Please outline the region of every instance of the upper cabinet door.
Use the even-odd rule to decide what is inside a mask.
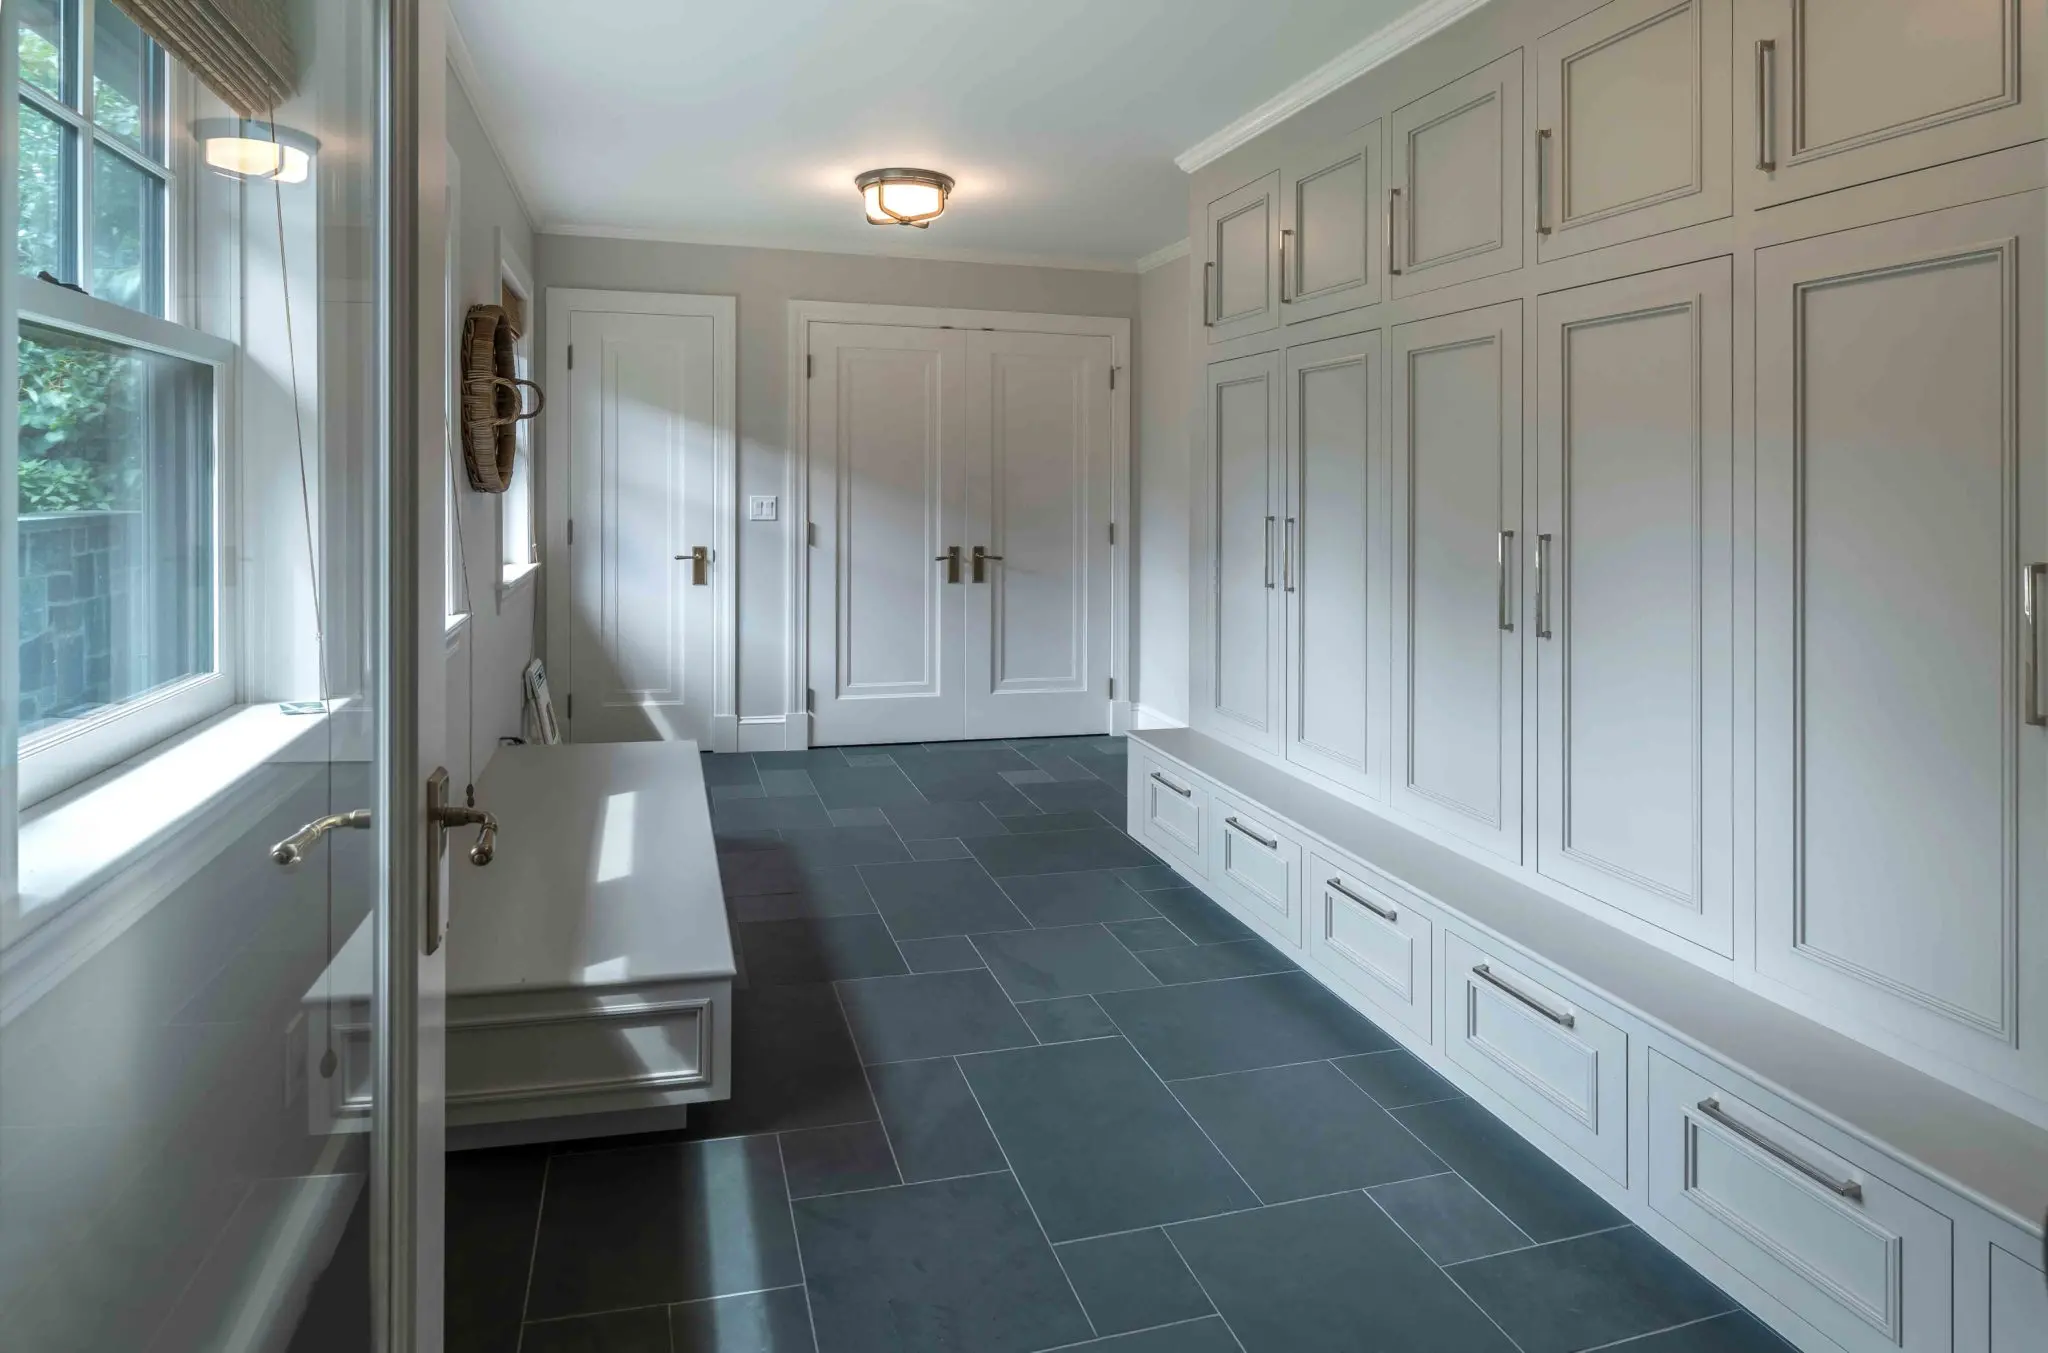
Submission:
[[[1209,624],[1208,731],[1278,754],[1282,743],[1282,551],[1284,402],[1281,353],[1273,352],[1214,364],[1208,368],[1209,480],[1206,489],[1213,574]]]
[[[1538,126],[1532,141],[1536,250],[1539,263],[1724,217],[1732,212],[1730,0],[1616,0],[1543,38],[1537,46]]]
[[[1533,635],[1537,680],[1537,869],[1544,875],[1727,957],[1733,953],[1732,840],[1732,271],[1724,258],[1543,296],[1538,304],[1538,443]]]
[[[1212,344],[1279,327],[1280,268],[1278,254],[1280,175],[1276,172],[1212,202],[1208,208],[1204,263],[1204,319]]]
[[[2040,137],[2040,41],[2036,6],[2024,24],[2019,0],[1738,0],[1737,53],[1745,66],[1741,118],[1747,206],[1762,207],[2020,144]]]
[[[1523,410],[1522,304],[1517,301],[1395,328],[1390,355],[1393,671],[1392,800],[1396,807],[1519,862],[1522,843],[1521,515]]]
[[[1280,297],[1286,322],[1299,322],[1376,303],[1382,299],[1383,219],[1375,207],[1382,200],[1381,123],[1377,122],[1300,158],[1283,179],[1280,258],[1282,276]]]
[[[1757,252],[1756,873],[1759,971],[1963,1064],[2011,1077],[2015,1048],[2038,1062],[2048,1038],[2048,919],[2048,715],[2038,673],[2040,590],[2048,560],[2048,459],[2042,449],[2043,194],[2036,191],[1769,248]]]
[[[1522,54],[1519,50],[1400,109],[1392,115],[1388,177],[1390,230],[1388,249],[1392,296],[1397,298],[1522,267],[1522,157],[1523,97]]]
[[[1381,338],[1377,331],[1292,348],[1288,352],[1287,514],[1283,532],[1283,576],[1287,607],[1287,756],[1290,761],[1356,791],[1378,795],[1384,768],[1385,690],[1384,473],[1381,396]]]

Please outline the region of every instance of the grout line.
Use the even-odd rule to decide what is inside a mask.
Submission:
[[[802,1284],[785,1284],[777,1286],[671,1302],[648,1303],[626,1307],[577,1312],[523,1321],[522,1324],[539,1325],[602,1317],[646,1310],[666,1310],[674,1306],[698,1305],[721,1300],[761,1295],[794,1289]]]
[[[1462,1287],[1443,1265],[1437,1263],[1404,1226],[1368,1191],[1365,1196],[1410,1243],[1425,1260],[1436,1268],[1467,1301],[1474,1308],[1491,1323],[1513,1349],[1521,1350],[1521,1346],[1499,1323],[1495,1318]]]
[[[1103,1007],[1103,1012],[1149,1072],[1153,1075],[1161,1087],[1167,1089],[1170,1097],[1202,1135],[1216,1153],[1226,1164],[1251,1196],[1262,1206],[1266,1205],[1265,1200],[1249,1183],[1238,1168],[1214,1141],[1206,1129],[1172,1090],[1171,1084],[1161,1076],[1108,1010]]]
[[[876,1123],[889,1150],[899,1186],[905,1182],[905,1176],[890,1133],[881,1114],[879,1098],[876,1094],[864,1060],[861,1064],[861,1073],[876,1114]],[[843,1000],[839,987],[835,982],[831,987],[835,1002],[851,1036],[850,1019],[844,1009]],[[780,1150],[780,1139],[778,1135],[778,1150]]]
[[[533,1240],[529,1257],[529,1270],[522,1294],[519,1337],[515,1344],[515,1353],[523,1347],[524,1331],[527,1321],[534,1275],[537,1265],[538,1248],[544,1213],[547,1186],[550,1178],[554,1154],[551,1150],[544,1159],[542,1181],[536,1208]]]
[[[858,1196],[894,1190],[1009,1174],[1008,1169],[999,1169],[918,1181],[901,1181],[895,1184],[809,1195],[791,1201],[807,1201]]]
[[[1649,1331],[1620,1340],[1586,1349],[1580,1353],[1601,1353],[1605,1350],[1623,1349],[1654,1337],[1728,1317],[1745,1309],[1738,1306],[1725,1311],[1661,1329]]]
[[[1223,1316],[1219,1305],[1215,1302],[1206,1285],[1187,1260],[1167,1227],[1161,1226],[1160,1231],[1197,1286],[1241,1352],[1245,1353],[1244,1345],[1227,1318]]]
[[[794,1208],[794,1199],[790,1198],[786,1160],[783,1153],[780,1135],[776,1134],[775,1139],[779,1167],[784,1177],[785,1202],[789,1217],[801,1284],[804,1290],[807,1318],[811,1331],[813,1348],[817,1346],[817,1323],[808,1286],[808,1274],[803,1258],[800,1234]],[[673,1325],[671,1321],[671,1340],[673,1340]]]
[[[1353,1187],[1270,1204],[1261,1203],[1255,1206],[1227,1210],[1196,1217],[1189,1217],[1116,1231],[1075,1237],[1055,1243],[1055,1248],[1131,1235],[1152,1230],[1163,1230],[1170,1227],[1213,1221],[1313,1202],[1321,1201],[1365,1191],[1359,1188]]]
[[[1176,1084],[1235,1076],[1251,1075],[1261,1072],[1289,1069],[1325,1063],[1332,1059],[1322,1058],[1314,1058],[1295,1063],[1281,1064],[1269,1067],[1264,1066],[1217,1073],[1206,1073],[1202,1075],[1177,1078],[1165,1081],[1169,1087]],[[1202,985],[1205,983],[1188,983],[1176,985]]]
[[[1190,1326],[1214,1320],[1223,1324],[1227,1331],[1228,1326],[1219,1313],[1213,1311],[1203,1316],[1127,1331],[1109,1338],[1117,1339],[1134,1338],[1141,1335]],[[1059,1345],[1047,1350],[1040,1350],[1040,1353],[1067,1353],[1071,1350],[1083,1350],[1097,1347],[1097,1340]]]
[[[1539,1242],[1533,1241],[1528,1245],[1486,1256],[1476,1256],[1470,1259],[1456,1261],[1444,1267],[1455,1267],[1513,1254],[1525,1253],[1533,1250],[1567,1243],[1634,1227],[1634,1222],[1625,1222],[1618,1225],[1600,1228],[1590,1231]]]

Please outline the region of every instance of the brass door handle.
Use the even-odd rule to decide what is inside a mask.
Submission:
[[[479,867],[488,866],[494,859],[499,824],[489,811],[462,805],[440,805],[431,810],[432,821],[441,830],[474,825],[480,828],[476,843],[468,853],[472,863]]]
[[[306,853],[330,833],[337,830],[368,830],[373,824],[371,809],[357,809],[349,812],[327,815],[310,822],[271,848],[270,858],[285,870],[293,870],[303,863]]]
[[[946,546],[946,552],[934,558],[934,562],[940,562],[947,565],[945,582],[949,584],[959,584],[961,580],[960,567],[960,547],[956,545]]]
[[[988,553],[983,546],[978,545],[973,548],[972,565],[972,581],[977,584],[985,583],[987,579],[986,566],[987,562],[1003,562],[1003,556]]]
[[[692,584],[699,586],[706,585],[708,581],[708,568],[711,558],[709,547],[699,545],[692,547],[690,553],[673,556],[677,562],[689,562],[692,566]]]

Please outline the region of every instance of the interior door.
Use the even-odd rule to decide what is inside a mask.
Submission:
[[[110,606],[84,618],[88,641],[155,675],[137,689],[105,675],[70,708],[23,715],[21,668],[0,664],[0,1321],[10,1350],[403,1350],[441,1347],[442,959],[422,908],[429,868],[422,782],[443,751],[443,372],[451,370],[441,293],[443,127],[420,125],[407,70],[437,99],[443,66],[432,23],[394,24],[386,6],[339,0],[304,10],[302,89],[273,115],[321,145],[303,181],[207,182],[188,203],[198,253],[242,286],[232,345],[175,306],[138,347],[121,306],[4,271],[0,281],[0,453],[10,485],[34,430],[14,419],[17,365],[32,398],[48,372],[136,391],[149,416],[108,404],[82,411],[69,446],[123,476],[156,531],[145,550],[96,550],[85,515],[35,553],[40,567],[151,601],[152,617]],[[16,771],[174,686],[233,673],[247,700],[25,813]],[[0,615],[22,616],[26,521],[10,506],[0,520]],[[124,20],[110,6],[62,6],[86,50]],[[150,644],[175,624],[181,667],[166,674]],[[12,13],[0,97],[15,102]],[[7,174],[0,218],[12,222],[16,175]]]
[[[1522,857],[1522,725],[1520,631],[1523,625],[1521,505],[1523,414],[1522,304],[1518,301],[1394,328],[1391,358],[1394,673],[1393,802],[1405,811],[1512,859]]]
[[[1398,298],[1519,268],[1523,261],[1521,136],[1523,123],[1522,52],[1518,50],[1394,112],[1390,121],[1388,266],[1392,295]]]
[[[873,744],[961,738],[966,730],[964,610],[970,573],[966,507],[968,444],[966,334],[954,329],[814,323],[809,326],[809,511],[814,533],[809,584],[811,745]]]
[[[716,297],[606,298],[596,294],[568,308],[569,380],[570,615],[567,727],[576,742],[688,740],[711,746],[716,695],[719,610],[732,562],[719,556],[729,487],[720,480],[730,431],[729,358],[734,302]]]
[[[1762,207],[2028,142],[2040,138],[2039,86],[2043,74],[2041,12],[2016,0],[1893,0],[1878,8],[1864,0],[1738,0],[1736,57],[1743,65],[1742,128],[1745,195],[1749,206]]]
[[[1284,513],[1285,463],[1280,450],[1286,433],[1282,354],[1274,352],[1212,364],[1207,373],[1209,472],[1206,494],[1214,572],[1209,620],[1209,721],[1213,731],[1277,754],[1283,744],[1284,607],[1281,590],[1281,526]]]
[[[1288,324],[1373,304],[1381,300],[1383,283],[1382,214],[1376,208],[1382,197],[1382,123],[1378,121],[1301,156],[1283,178],[1281,201],[1281,301]]]
[[[1757,965],[1761,972],[1966,1063],[1989,1067],[2048,1036],[2039,992],[2023,997],[2022,978],[2048,972],[2044,870],[2048,744],[2038,629],[2048,571],[2048,474],[2041,451],[2043,298],[2032,264],[2043,256],[2043,193],[2032,192],[1764,249],[1757,254]]]
[[[1538,489],[1534,633],[1538,697],[1537,866],[1542,874],[1726,956],[1733,953],[1732,744],[1732,271],[1722,259],[1542,296],[1538,304]]]
[[[964,595],[965,736],[974,740],[1107,731],[1111,654],[1112,341],[1100,336],[974,330],[966,335],[968,437],[958,445],[966,492],[967,585]]]
[[[1276,172],[1240,188],[1209,204],[1205,239],[1204,312],[1210,342],[1215,343],[1276,328],[1280,324],[1278,238],[1280,181]]]
[[[1373,331],[1293,348],[1287,353],[1287,510],[1283,533],[1283,575],[1287,614],[1286,755],[1291,762],[1360,792],[1376,792],[1384,769],[1385,664],[1385,474],[1380,333]]]
[[[1534,140],[1536,258],[1546,261],[1727,216],[1732,210],[1730,0],[1614,0],[1547,35],[1537,44],[1537,129]]]

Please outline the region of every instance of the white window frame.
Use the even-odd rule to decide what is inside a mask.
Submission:
[[[236,407],[237,347],[227,341],[148,314],[27,277],[21,280],[18,320],[210,366],[213,373],[213,540],[212,607],[214,622],[212,671],[184,679],[21,741],[19,752],[20,804],[30,806],[115,766],[234,705],[239,695],[240,609],[229,561],[237,556],[238,538],[232,527],[230,489],[239,471],[230,430]]]
[[[517,588],[530,581],[539,567],[534,440],[538,419],[522,421],[516,427],[516,456],[511,487],[500,498],[498,516],[499,604]],[[533,332],[541,312],[530,270],[514,249],[502,226],[496,230],[497,286],[513,290],[525,303],[525,327],[515,343],[515,375],[524,380],[536,380]]]
[[[452,147],[447,148],[447,174],[443,312],[449,358],[443,373],[445,487],[443,557],[445,632],[451,644],[457,640],[469,622],[474,605],[464,564],[462,492],[466,477],[458,474],[456,466],[461,456],[461,393],[459,373],[463,358],[461,345],[467,308],[461,301],[461,165]]]

